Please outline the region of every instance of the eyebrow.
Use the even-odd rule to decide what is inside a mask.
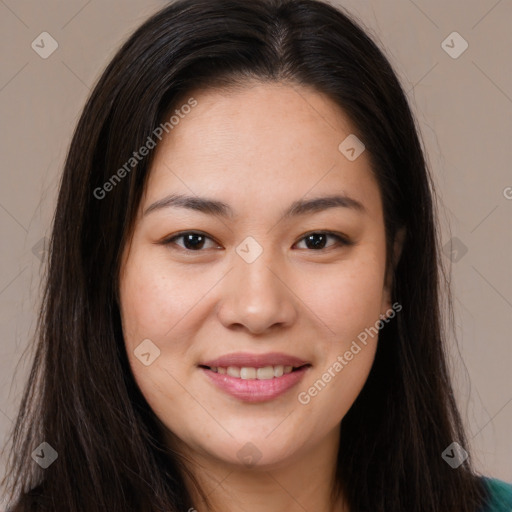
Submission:
[[[228,204],[218,200],[195,196],[190,196],[179,194],[172,194],[153,203],[145,210],[143,215],[145,216],[155,211],[167,208],[175,207],[188,209],[219,217],[228,218],[233,218],[236,216],[234,211]],[[366,213],[367,211],[363,204],[357,200],[345,195],[330,195],[306,200],[302,199],[293,202],[282,214],[281,220],[292,217],[313,213],[320,212],[328,209],[341,207],[351,209],[360,213]]]

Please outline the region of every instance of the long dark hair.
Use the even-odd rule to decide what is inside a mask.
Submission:
[[[400,226],[407,230],[403,250],[396,267],[391,299],[404,307],[398,316],[381,330],[375,361],[364,388],[342,421],[337,473],[339,485],[352,511],[381,512],[476,512],[486,497],[485,487],[467,460],[455,470],[443,460],[441,454],[454,440],[468,449],[447,370],[440,293],[444,275],[440,256],[434,191],[414,120],[401,85],[383,53],[361,28],[344,12],[318,0],[182,0],[169,5],[145,22],[125,43],[107,67],[88,100],[74,134],[64,168],[51,239],[45,292],[38,327],[38,338],[33,365],[13,432],[7,479],[17,510],[45,510],[75,512],[185,511],[193,505],[184,484],[185,464],[163,444],[159,421],[137,388],[128,363],[121,328],[117,291],[121,252],[129,239],[154,152],[139,161],[100,199],[96,193],[145,143],[174,107],[193,89],[240,86],[252,79],[313,87],[340,105],[351,119],[365,145],[382,194],[387,242],[387,262],[391,265],[392,243]],[[58,460],[43,471],[31,458],[32,451],[45,440],[58,452]]]

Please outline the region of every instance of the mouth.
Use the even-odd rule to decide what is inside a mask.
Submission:
[[[198,369],[205,375],[207,382],[223,393],[239,401],[254,403],[270,401],[277,398],[298,385],[312,366],[311,363],[297,357],[282,353],[253,354],[247,353],[232,353],[198,364]]]
[[[277,352],[258,354],[243,352],[237,352],[221,356],[211,360],[201,361],[198,368],[215,388],[236,399],[246,402],[262,402],[274,399],[284,394],[299,383],[312,365],[309,361],[285,353]]]
[[[268,365],[260,367],[242,366],[215,366],[199,365],[199,367],[221,375],[226,375],[235,379],[248,380],[267,380],[276,379],[288,374],[304,369],[311,366],[311,364],[308,363],[297,366],[287,365]]]

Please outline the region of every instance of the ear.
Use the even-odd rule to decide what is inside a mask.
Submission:
[[[385,278],[381,316],[387,316],[386,312],[391,308],[391,293],[395,270],[401,256],[404,244],[406,233],[405,227],[400,227],[396,233],[393,243],[393,249],[392,260],[387,269]]]

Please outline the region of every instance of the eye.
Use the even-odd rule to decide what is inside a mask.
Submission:
[[[311,249],[315,251],[319,251],[330,248],[337,245],[340,246],[353,245],[353,243],[344,235],[323,231],[309,233],[301,238],[299,242],[305,241],[307,249]],[[214,242],[212,248],[218,248],[213,239],[201,232],[190,231],[176,234],[171,237],[166,239],[161,242],[162,245],[169,245],[173,244],[185,250],[193,252],[199,252],[203,249],[205,249],[206,241]],[[327,238],[333,239],[337,242],[326,247]],[[183,239],[183,245],[176,243],[179,239]]]
[[[204,248],[206,240],[214,241],[203,233],[190,231],[191,232],[183,232],[166,239],[161,244],[166,245],[174,244],[186,250],[198,252]],[[184,239],[184,245],[176,244],[176,240],[180,239]],[[216,248],[219,246],[214,244]]]
[[[328,238],[332,238],[336,240],[336,243],[332,245],[327,247],[327,249],[336,245],[341,246],[348,245],[352,245],[352,242],[345,236],[336,233],[320,231],[321,232],[312,232],[308,234],[301,238],[299,242],[305,241],[306,245],[306,248],[312,249],[318,251],[326,249],[325,245]]]

